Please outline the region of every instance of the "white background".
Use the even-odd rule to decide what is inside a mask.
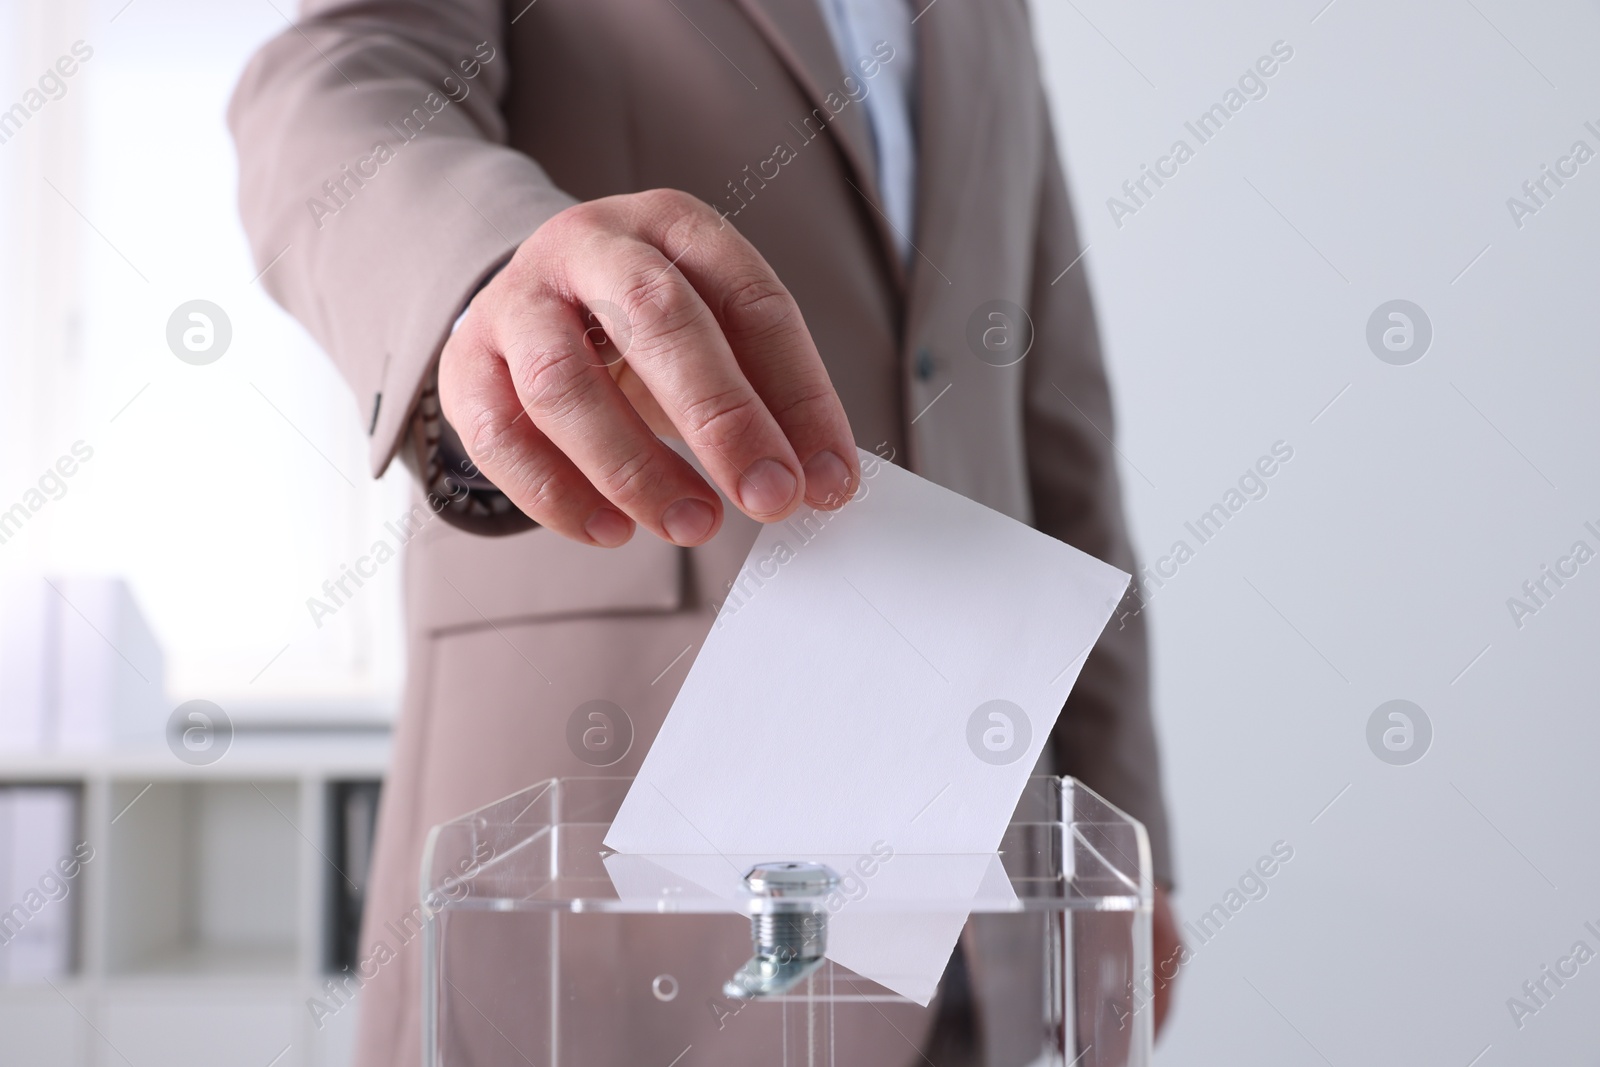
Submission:
[[[1594,4],[1456,0],[1393,3],[1353,0],[1188,5],[1040,0],[1034,12],[1087,256],[1117,390],[1123,475],[1140,553],[1147,561],[1164,554],[1274,441],[1289,441],[1296,455],[1152,600],[1157,699],[1178,848],[1181,912],[1190,919],[1211,908],[1278,839],[1296,855],[1197,955],[1182,977],[1176,1017],[1158,1056],[1165,1065],[1432,1064],[1491,1067],[1589,1062],[1600,1043],[1600,960],[1591,963],[1518,1031],[1505,1002],[1581,938],[1600,951],[1584,920],[1600,921],[1595,639],[1600,633],[1600,562],[1590,563],[1519,631],[1505,602],[1571,546],[1600,515],[1593,412],[1600,382],[1594,330],[1600,226],[1600,160],[1592,161],[1519,231],[1504,202],[1581,137],[1600,151],[1584,120],[1600,123],[1599,16]],[[1115,226],[1105,201],[1179,137],[1276,40],[1292,45],[1295,57],[1134,216]],[[1435,327],[1431,350],[1410,367],[1380,363],[1364,342],[1367,316],[1394,297],[1419,303]],[[1430,716],[1435,739],[1420,763],[1389,767],[1367,749],[1366,719],[1381,702],[1412,699]]]
[[[393,561],[319,629],[305,603],[386,534],[382,524],[407,510],[405,475],[398,467],[379,485],[369,479],[364,422],[333,364],[261,288],[237,218],[235,152],[224,121],[226,104],[246,60],[263,41],[284,28],[293,3],[126,0],[51,3],[14,0],[0,5],[5,70],[0,93],[7,107],[78,39],[94,50],[56,99],[0,149],[0,260],[14,282],[0,290],[5,348],[0,364],[0,509],[8,507],[79,438],[95,450],[60,500],[49,503],[0,552],[0,573],[83,571],[125,575],[167,651],[170,698],[215,700],[238,718],[264,706],[297,714],[371,715],[392,708],[400,677],[399,566]],[[166,346],[166,319],[178,305],[195,298],[219,304],[232,322],[233,338],[226,355],[207,367],[181,363]]]

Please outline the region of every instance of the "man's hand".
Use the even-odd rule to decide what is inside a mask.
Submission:
[[[477,297],[440,358],[439,387],[442,410],[475,463],[518,507],[543,526],[583,543],[613,548],[630,540],[636,524],[679,545],[703,544],[719,529],[723,510],[717,493],[660,436],[681,436],[720,489],[746,514],[762,522],[781,520],[804,502],[831,510],[846,502],[861,479],[849,424],[796,303],[758,252],[709,207],[686,193],[658,190],[577,204],[543,223]]]
[[[1154,1031],[1158,1037],[1172,1006],[1172,988],[1175,984],[1183,959],[1183,944],[1167,892],[1158,885],[1155,889],[1152,922],[1152,955],[1155,962]]]

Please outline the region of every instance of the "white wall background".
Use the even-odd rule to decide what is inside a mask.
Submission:
[[[1485,0],[1242,2],[1176,5],[1101,0],[1037,0],[1034,14],[1083,234],[1116,384],[1125,478],[1137,541],[1147,562],[1167,553],[1185,529],[1280,439],[1295,456],[1152,600],[1160,720],[1179,847],[1180,911],[1190,919],[1211,908],[1278,839],[1296,849],[1262,900],[1245,905],[1186,967],[1160,1063],[1176,1065],[1541,1064],[1589,1062],[1600,1043],[1600,961],[1589,963],[1518,1029],[1505,1002],[1582,940],[1600,953],[1600,857],[1600,725],[1595,714],[1600,563],[1589,563],[1519,629],[1505,602],[1580,539],[1600,550],[1600,479],[1594,462],[1600,159],[1589,163],[1519,230],[1505,202],[1580,139],[1600,152],[1600,74],[1593,60],[1600,15],[1594,3]],[[1119,229],[1105,201],[1188,132],[1184,129],[1280,39],[1295,49],[1267,86]],[[1430,351],[1408,367],[1381,363],[1364,340],[1368,315],[1395,297],[1421,305],[1435,329]],[[1423,760],[1391,767],[1368,750],[1365,725],[1377,705],[1399,697],[1424,708],[1435,734]]]
[[[125,575],[168,653],[169,697],[216,700],[234,715],[263,707],[296,715],[387,713],[395,701],[400,676],[399,567],[387,567],[319,628],[305,603],[383,535],[383,523],[406,510],[405,475],[398,468],[376,485],[367,474],[367,441],[350,393],[317,345],[263,292],[238,222],[234,150],[223,117],[244,62],[265,39],[282,30],[294,3],[210,3],[201,0],[0,0],[1,110],[13,103],[78,40],[92,51],[64,88],[0,148],[1,275],[0,426],[0,511],[10,506],[78,439],[95,454],[0,552],[0,574],[83,572]],[[232,345],[214,364],[196,367],[179,361],[165,343],[167,317],[194,298],[220,305],[232,323]]]

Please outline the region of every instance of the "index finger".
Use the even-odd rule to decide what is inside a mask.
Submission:
[[[847,416],[795,300],[757,249],[708,206],[685,193],[665,192],[635,199],[637,233],[661,252],[689,282],[715,318],[741,370],[789,442],[804,471],[804,497],[812,506],[835,508],[847,501],[860,481],[859,462]]]

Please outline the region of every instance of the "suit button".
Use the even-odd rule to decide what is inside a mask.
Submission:
[[[925,347],[919,349],[916,353],[914,363],[914,372],[917,379],[923,382],[931,381],[935,374],[935,364],[933,356],[930,350]]]

